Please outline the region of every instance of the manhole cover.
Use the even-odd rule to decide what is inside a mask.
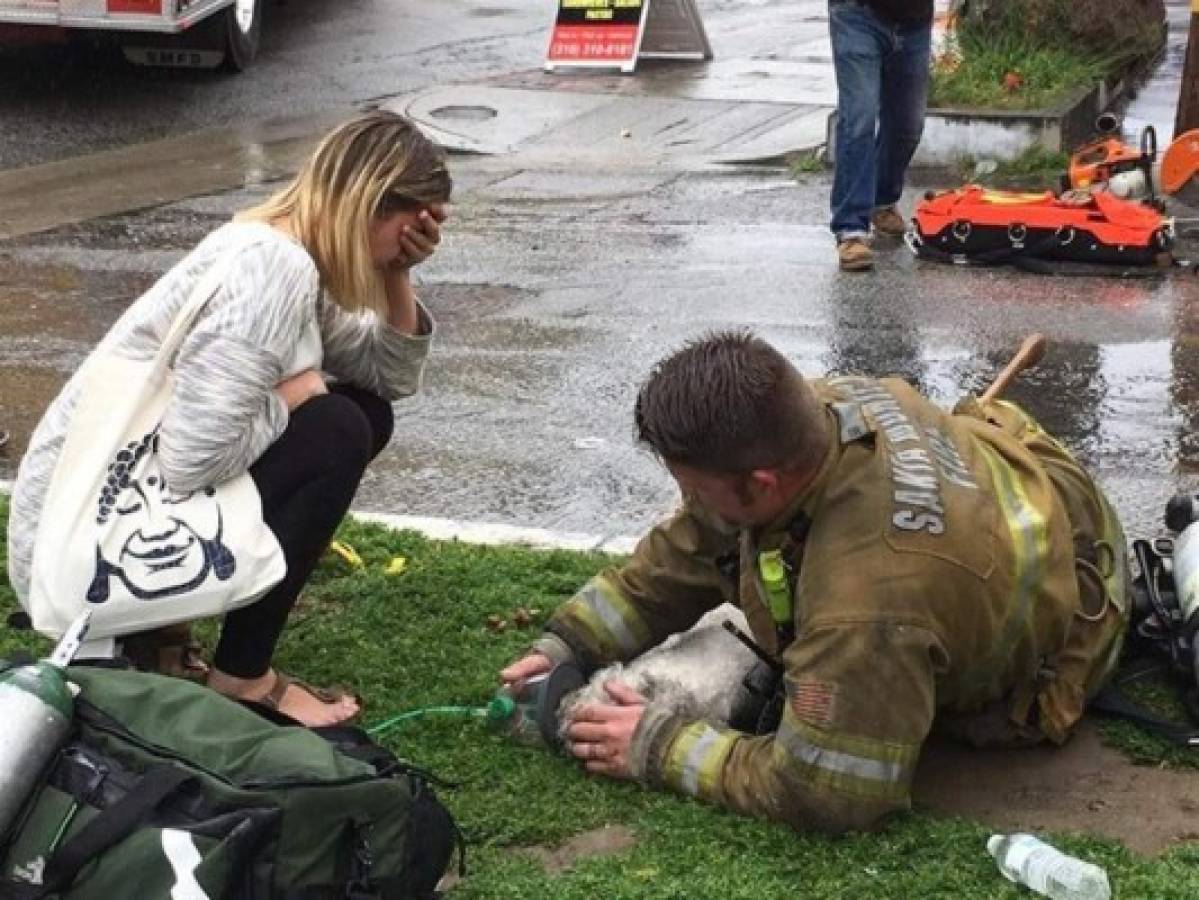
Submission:
[[[463,105],[450,105],[431,110],[430,114],[433,118],[463,121],[484,121],[496,117],[498,113],[494,108],[485,106]]]

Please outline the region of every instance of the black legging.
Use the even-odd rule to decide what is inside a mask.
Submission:
[[[285,578],[255,603],[226,615],[214,658],[215,668],[242,679],[259,678],[268,671],[277,641],[303,587],[351,503],[367,465],[390,440],[394,424],[391,405],[373,393],[346,385],[332,385],[328,394],[312,398],[295,409],[284,432],[248,470],[261,496],[264,520],[282,547],[287,567]]]

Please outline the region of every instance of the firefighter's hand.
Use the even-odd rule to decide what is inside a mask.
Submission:
[[[501,671],[499,679],[515,693],[519,693],[525,681],[530,678],[548,671],[553,667],[550,659],[540,652],[532,652]]]
[[[392,268],[406,271],[423,262],[432,256],[441,240],[440,224],[449,216],[445,204],[433,204],[418,214],[415,225],[405,226],[399,242],[402,253],[392,264]]]
[[[588,772],[621,779],[631,778],[628,755],[633,736],[644,712],[646,699],[622,681],[612,680],[604,683],[605,691],[614,702],[585,705],[576,712],[573,724],[568,728],[569,750],[574,756],[583,761]]]
[[[294,410],[312,397],[328,393],[327,387],[320,373],[314,369],[307,369],[278,383],[275,388],[287,405],[289,412]]]

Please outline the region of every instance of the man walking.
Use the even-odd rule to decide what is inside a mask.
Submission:
[[[838,91],[831,229],[837,242],[840,267],[850,271],[870,269],[874,262],[869,240],[872,231],[887,236],[902,236],[906,223],[895,207],[901,195],[906,170],[920,139],[926,110],[933,0],[829,0],[830,34]]]

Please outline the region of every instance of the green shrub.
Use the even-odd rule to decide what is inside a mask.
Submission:
[[[1131,39],[1101,40],[1088,30],[1076,4],[1062,0],[1012,0],[985,6],[983,12],[968,11],[933,64],[930,105],[1004,109],[1027,109],[1051,107],[1082,87],[1093,85],[1101,79],[1121,75],[1130,66],[1153,56],[1161,42],[1160,28],[1131,26]],[[1110,20],[1110,10],[1102,20]]]

